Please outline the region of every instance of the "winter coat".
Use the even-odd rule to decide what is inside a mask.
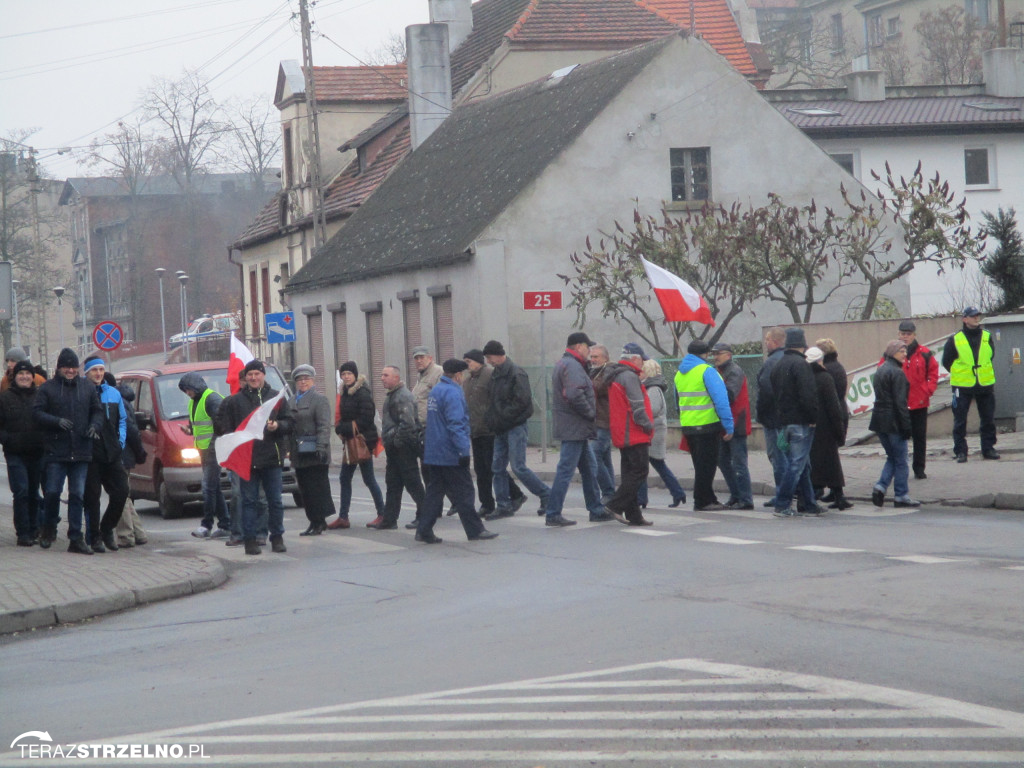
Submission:
[[[414,397],[403,381],[387,393],[382,413],[382,439],[386,450],[392,451],[405,449],[420,453],[422,446],[422,433],[424,426],[420,423]]]
[[[588,440],[596,437],[595,419],[596,413],[596,400],[593,384],[587,372],[587,361],[568,348],[555,366],[552,375],[552,431],[554,439],[565,441],[575,441]]]
[[[13,385],[0,395],[0,442],[3,446],[5,454],[21,456],[29,458],[41,458],[44,447],[44,435],[37,427],[33,415],[33,407],[38,389],[34,382],[29,388],[23,388]]]
[[[595,369],[593,367],[589,372],[594,385],[596,405],[595,427],[602,429],[609,429],[609,405],[607,376],[610,370],[610,362]]]
[[[262,438],[253,442],[251,468],[262,469],[282,466],[289,442],[288,437],[292,430],[291,408],[287,399],[283,398],[275,407],[270,419],[278,423],[278,429],[270,433],[265,427]],[[249,414],[277,395],[278,391],[265,384],[258,391],[246,386],[235,394],[225,399],[220,405],[215,422],[216,434],[225,434],[235,431]]]
[[[363,435],[368,447],[372,452],[378,441],[379,437],[375,421],[376,410],[369,384],[363,375],[359,375],[351,386],[344,387],[340,399],[339,419],[335,430],[338,435],[344,439],[352,438],[354,434],[352,424],[354,421],[359,431]]]
[[[295,469],[316,466],[329,465],[331,460],[331,448],[330,444],[332,420],[331,407],[329,400],[313,388],[304,393],[297,393],[291,409],[292,425],[290,440],[290,461]],[[299,437],[316,437],[316,453],[299,453],[297,446]]]
[[[666,454],[667,426],[667,420],[666,393],[668,389],[668,385],[663,375],[659,374],[648,378],[642,381],[647,393],[651,410],[651,415],[654,426],[654,430],[649,450],[649,458],[656,459],[664,459]]]
[[[421,423],[425,423],[427,412],[427,403],[430,392],[440,379],[443,373],[442,367],[434,362],[422,371],[418,372],[418,379],[412,389],[412,393],[416,401],[418,416]]]
[[[532,393],[527,373],[507,357],[504,362],[494,368],[488,389],[489,405],[485,418],[488,427],[496,434],[504,433],[526,422],[533,413]]]
[[[46,381],[38,390],[33,409],[35,423],[44,432],[44,455],[48,461],[76,462],[90,462],[93,457],[93,441],[87,434],[91,428],[99,432],[103,424],[103,411],[95,385],[80,376],[69,380],[59,375]],[[61,419],[68,419],[74,424],[70,431],[63,431],[58,424]]]
[[[818,418],[814,434],[811,453],[811,471],[812,485],[817,487],[843,488],[845,481],[838,449],[845,443],[847,422],[845,405],[841,404],[835,389],[835,381],[831,373],[819,365],[811,364],[811,368],[817,394]]]
[[[756,403],[757,420],[764,428],[778,428],[780,425],[776,416],[774,396],[771,381],[771,372],[782,357],[784,351],[781,347],[774,350],[769,354],[758,373],[756,382],[757,386]]]
[[[719,420],[712,423],[695,427],[684,426],[682,430],[684,434],[700,434],[712,431],[732,434],[735,427],[729,402],[728,392],[724,380],[714,367],[709,364],[703,375],[703,381],[704,387],[711,399]],[[680,363],[677,370],[685,375],[699,365],[707,365],[706,361],[702,357],[688,353]]]
[[[0,393],[4,392],[13,387],[13,378],[10,372],[3,375],[0,379]],[[47,379],[36,372],[34,375],[34,383],[36,387],[41,386]]]
[[[875,400],[869,425],[869,429],[874,432],[900,435],[904,439],[909,439],[912,433],[908,405],[909,384],[899,361],[889,356],[873,376]]]
[[[980,349],[982,342],[984,329],[980,326],[974,329],[969,329],[965,323],[961,329],[973,353],[974,361],[980,360]],[[943,350],[942,361],[942,367],[948,371],[952,371],[953,364],[959,357],[955,342],[956,333],[946,340]],[[994,385],[986,385],[976,384],[970,390],[985,393],[994,390]],[[988,343],[991,348],[993,361],[995,360],[994,343],[994,336],[990,333],[988,339]]]
[[[127,435],[127,413],[124,407],[123,400],[118,389],[104,382],[96,388],[98,393],[104,417],[98,438],[94,441],[92,461],[100,463],[120,462]]]
[[[442,376],[430,393],[428,401],[425,443],[423,462],[425,465],[458,466],[461,458],[471,456],[471,444],[468,409],[461,387],[447,376]]]
[[[743,370],[735,361],[731,360],[718,371],[725,383],[734,424],[734,436],[739,437],[745,437],[750,434],[751,428],[750,406],[747,379]]]
[[[474,372],[468,370],[463,378],[462,387],[469,411],[472,438],[493,436],[493,431],[487,426],[486,415],[490,402],[488,390],[493,372],[493,368],[486,364]]]
[[[908,407],[911,410],[926,408],[930,405],[930,400],[937,388],[939,375],[939,367],[938,362],[930,349],[921,345],[915,339],[907,348],[907,356],[903,365],[903,369],[909,384]]]
[[[141,439],[141,434],[135,416],[133,405],[135,394],[132,388],[124,384],[119,384],[118,390],[122,397],[126,415],[126,433],[125,446],[121,456],[123,466],[127,470],[145,462],[147,454]]]
[[[811,425],[816,423],[817,415],[817,392],[813,375],[803,353],[795,349],[786,349],[770,373],[771,383],[774,399],[777,429],[790,425]]]
[[[640,368],[629,361],[621,361],[612,365],[608,376],[609,386],[609,407],[611,439],[614,446],[621,449],[637,445],[651,444],[654,431],[650,399],[639,379]]]
[[[826,371],[832,376],[842,410],[844,423],[848,425],[849,419],[849,410],[847,406],[848,379],[848,375],[844,367],[838,360],[838,353],[832,352],[823,356],[823,364]]]

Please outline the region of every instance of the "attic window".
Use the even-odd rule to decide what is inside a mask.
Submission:
[[[964,102],[962,106],[969,108],[992,112],[1008,112],[1021,111],[1018,106],[1011,105],[994,102]]]
[[[791,107],[786,110],[791,113],[800,114],[806,116],[829,117],[839,117],[843,115],[835,111],[819,107]]]
[[[573,64],[556,70],[549,75],[548,81],[551,82],[560,80],[569,74],[580,65],[577,64]]]

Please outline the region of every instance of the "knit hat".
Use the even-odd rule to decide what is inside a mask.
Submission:
[[[264,363],[258,359],[254,359],[247,362],[242,372],[246,375],[251,371],[258,371],[265,374],[266,370]]]
[[[462,358],[472,360],[482,365],[485,364],[485,360],[484,353],[478,349],[471,349],[464,354]]]
[[[12,378],[22,371],[27,371],[35,375],[35,371],[33,366],[28,360],[18,360],[15,364],[12,370]]]
[[[633,355],[639,355],[643,361],[649,360],[642,346],[634,342],[629,342],[623,346],[623,353]]]
[[[823,352],[820,348],[813,346],[807,349],[805,353],[805,357],[808,363],[816,363],[822,360],[824,356]]]
[[[894,357],[900,350],[905,350],[907,345],[903,342],[899,340],[893,340],[888,343],[884,352],[885,357]]]
[[[13,347],[7,351],[5,357],[5,362],[8,361],[18,362],[27,360],[28,358],[24,351],[21,347]]]
[[[78,368],[80,364],[77,354],[71,349],[65,347],[60,352],[57,359],[57,368]]]
[[[709,345],[704,340],[696,339],[689,343],[686,353],[698,356],[703,356],[707,354],[709,350]]]
[[[802,328],[794,327],[786,328],[785,349],[798,348],[805,348],[808,346],[804,332]]]
[[[107,370],[104,375],[104,382],[112,387],[117,387],[117,382],[115,377],[113,373]]]
[[[571,347],[581,343],[591,347],[594,343],[589,338],[585,332],[578,331],[572,333],[568,336],[566,346]]]
[[[359,374],[357,364],[353,361],[349,360],[341,365],[339,368],[339,374],[347,371],[352,373],[354,377],[355,375],[357,378]]]
[[[916,332],[916,326],[914,322],[910,320],[904,320],[900,323],[898,331],[903,332]]]
[[[467,370],[468,366],[464,360],[452,358],[445,361],[442,365],[443,373],[449,376],[459,373],[459,372]]]
[[[505,351],[501,343],[495,340],[490,340],[485,345],[482,351],[484,355],[505,356]]]
[[[316,374],[314,367],[308,364],[301,364],[292,371],[292,379],[294,383],[296,381],[301,377],[305,376],[315,378]]]

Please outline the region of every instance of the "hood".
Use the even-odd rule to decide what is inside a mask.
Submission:
[[[187,372],[181,378],[178,387],[183,391],[186,389],[193,389],[197,394],[201,395],[208,387],[204,379],[199,373],[193,372]]]
[[[134,390],[126,384],[121,383],[117,388],[124,401],[129,403],[134,401],[135,397]]]
[[[668,390],[668,385],[663,375],[659,374],[654,376],[649,377],[643,381],[646,388],[656,387],[660,389],[664,392]]]
[[[678,369],[681,373],[687,373],[695,367],[699,365],[710,365],[705,359],[697,355],[687,354],[679,364]]]
[[[359,374],[353,384],[345,388],[346,393],[350,395],[354,394],[356,391],[362,387],[367,386],[367,383],[364,375]]]

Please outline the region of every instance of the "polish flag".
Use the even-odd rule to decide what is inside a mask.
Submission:
[[[229,388],[231,394],[236,394],[240,388],[239,379],[239,375],[249,361],[253,360],[254,356],[244,343],[238,340],[232,331],[230,339],[230,352],[227,375],[227,381]]]
[[[280,403],[286,392],[283,391],[250,413],[234,432],[217,437],[215,444],[216,457],[219,465],[233,471],[246,481],[250,480],[253,445],[253,441],[263,439],[265,427],[273,412]]]
[[[647,277],[663,310],[666,322],[687,322],[694,321],[706,325],[715,326],[708,304],[693,287],[679,277],[641,257]]]

